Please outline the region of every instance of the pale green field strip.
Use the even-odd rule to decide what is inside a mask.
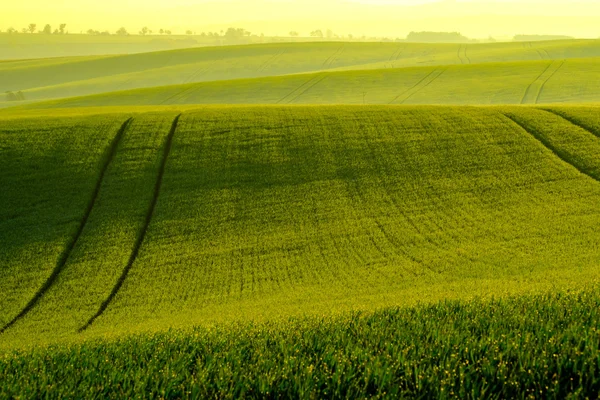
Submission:
[[[129,35],[125,36],[113,35],[108,36],[104,35],[71,34],[67,35],[23,34],[9,34],[0,31],[0,58],[4,58],[6,62],[28,58],[88,57],[93,55],[120,54],[129,54],[187,48],[202,45],[197,35],[192,39],[186,35],[171,35],[167,37],[161,37],[157,35]],[[203,45],[209,44],[212,40]]]
[[[30,344],[211,323],[224,320],[257,320],[289,315],[418,303],[448,298],[530,292],[553,287],[581,287],[597,278],[600,213],[600,183],[581,172],[584,164],[591,172],[600,163],[597,137],[551,112],[531,108],[421,107],[211,107],[183,113],[176,123],[174,112],[134,116],[108,167],[86,225],[60,275],[34,308],[0,336],[0,346],[11,346],[26,338]],[[35,258],[22,258],[19,250],[32,244],[2,230],[3,248],[15,248],[7,259],[14,275],[28,266],[38,285],[21,286],[19,279],[0,280],[0,293],[24,291],[9,317],[14,316],[41,285],[56,262],[44,268],[40,261],[55,253],[38,247]],[[28,131],[32,120],[14,119],[2,122],[23,138],[0,141],[1,148],[18,149],[37,133]],[[37,181],[11,188],[13,198],[35,198],[38,188],[55,187],[42,173]],[[21,182],[29,166],[35,166],[39,157],[6,166],[5,173]],[[81,191],[78,215],[84,211],[97,176],[84,177],[90,189]],[[37,152],[48,153],[60,131],[49,130]],[[567,115],[592,115],[598,109],[562,107]],[[80,147],[65,147],[64,156],[80,155]],[[48,213],[62,204],[59,198],[48,201]],[[99,133],[83,129],[79,141]],[[98,316],[84,333],[76,334],[93,317]],[[49,221],[47,227],[59,229],[61,223]],[[119,127],[104,139],[108,144]],[[521,121],[517,125],[502,113]],[[127,116],[116,118],[122,125]]]
[[[41,99],[70,97],[121,90],[198,82],[252,78],[334,70],[388,69],[421,66],[492,63],[517,61],[531,61],[547,59],[531,48],[524,48],[521,43],[468,44],[468,46],[455,44],[380,43],[293,43],[199,48],[107,57],[78,57],[71,59],[26,61],[19,63],[0,63],[0,90],[24,91],[26,99]],[[600,41],[594,40],[540,42],[537,46],[544,50],[555,60],[590,57],[600,57]]]
[[[92,207],[83,230],[74,244],[66,263],[51,286],[47,287],[37,303],[29,312],[26,318],[20,320],[10,329],[16,332],[26,332],[32,329],[41,329],[40,333],[70,333],[85,326],[93,316],[101,313],[112,297],[112,291],[118,287],[130,262],[135,258],[153,211],[155,182],[163,157],[160,149],[164,147],[174,115],[160,114],[138,117],[124,130],[96,194],[97,198]]]
[[[93,202],[93,193],[101,172],[101,166],[106,163],[110,144],[124,119],[106,116],[79,118],[44,118],[42,125],[39,119],[21,119],[17,124],[3,123],[0,132],[1,141],[0,174],[3,189],[0,198],[0,279],[3,283],[0,292],[0,329],[15,318],[39,292],[65,260],[86,215],[86,210]]]
[[[519,104],[523,102],[551,103],[558,102],[565,103],[600,102],[600,81],[596,79],[598,58],[589,58],[553,62],[541,61],[472,65],[465,65],[320,73],[167,86],[110,93],[30,104],[19,108],[119,106],[144,105],[222,104],[364,104],[471,104]]]

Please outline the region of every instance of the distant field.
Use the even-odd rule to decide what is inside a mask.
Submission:
[[[78,34],[56,35],[34,34],[16,34],[0,33],[0,60],[15,60],[33,58],[69,57],[112,54],[127,54],[166,50],[219,44],[222,42],[193,35],[149,35],[145,36],[137,35],[122,36],[114,35],[96,35]]]
[[[340,74],[333,76],[351,80],[341,88],[331,87],[333,97],[322,101],[330,102],[346,98],[348,91],[352,91],[352,102],[357,102],[357,89],[365,88],[373,103],[378,103],[380,86],[404,88],[397,81],[401,76],[394,77],[396,69],[416,67],[442,67],[465,65],[465,71],[476,71],[471,82],[462,82],[465,86],[475,84],[475,90],[492,74],[492,79],[507,79],[512,86],[512,75],[517,75],[531,83],[542,71],[530,78],[527,69],[537,70],[533,62],[537,60],[544,70],[552,61],[556,63],[547,71],[550,76],[563,60],[584,59],[572,63],[598,63],[593,57],[600,57],[600,40],[567,40],[563,41],[477,44],[361,43],[326,42],[269,44],[197,48],[117,56],[94,56],[0,62],[0,91],[22,91],[28,101],[78,96],[132,89],[213,81],[228,81],[237,79],[270,78],[277,80],[264,83],[278,85],[283,75],[340,71],[374,70],[369,73],[363,71],[356,76]],[[595,71],[591,65],[592,70],[575,70],[580,79],[592,85],[598,80],[591,75]],[[516,61],[533,61],[524,71],[508,71]],[[231,98],[228,102],[239,103],[246,99]],[[498,72],[489,71],[493,64],[497,66]],[[483,68],[483,76],[478,75],[478,67]],[[258,93],[259,99],[264,100],[266,95]],[[352,87],[353,80],[362,88]],[[303,77],[292,77],[292,83]],[[568,94],[576,93],[576,86]]]
[[[25,108],[58,108],[112,106],[223,104],[450,104],[458,105],[571,103],[600,102],[600,80],[595,79],[600,58],[585,58],[553,61],[535,61],[465,65],[329,72],[250,79],[197,83],[124,91],[31,104]]]
[[[298,314],[328,313],[441,300],[582,287],[598,280],[600,196],[600,121],[597,107],[565,107],[551,112],[536,108],[416,107],[312,107],[206,107],[181,113],[177,111],[73,116],[3,118],[0,130],[0,179],[4,190],[0,202],[0,328],[0,346],[8,347],[151,330],[234,321],[254,321]]]

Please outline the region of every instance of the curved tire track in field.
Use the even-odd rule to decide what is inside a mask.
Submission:
[[[470,58],[469,57],[467,53],[467,50],[468,44],[465,44],[464,52],[464,56],[466,59],[468,64],[471,64],[472,63]]]
[[[34,308],[39,301],[52,286],[62,271],[83,232],[93,208],[94,208],[105,174],[115,155],[119,144],[133,118],[129,118],[123,123],[107,149],[104,161],[90,201],[86,209],[83,217],[75,234],[62,253],[55,267],[50,275],[44,283],[20,312],[11,320],[6,325],[0,329],[0,335],[25,316],[30,310]]]
[[[265,71],[267,67],[271,65],[276,59],[281,57],[286,51],[285,47],[284,49],[282,49],[276,54],[263,63],[258,69],[259,70],[256,71],[260,73]]]
[[[328,75],[324,74],[320,76],[315,80],[311,82],[313,83],[311,84],[303,90],[296,96],[286,103],[290,104],[298,99],[314,87],[319,84],[328,77]]]
[[[504,116],[512,121],[522,129],[533,137],[549,150],[557,157],[564,162],[570,165],[582,174],[587,176],[596,181],[600,183],[600,177],[590,173],[575,163],[571,161],[571,157],[567,154],[554,146],[547,140],[535,130],[527,127],[515,118],[506,113],[502,113]]]
[[[437,68],[434,68],[433,70],[426,75],[420,80],[411,87],[398,95],[392,100],[387,104],[392,104],[402,96],[407,93],[411,90],[415,88],[437,71]]]
[[[329,58],[325,60],[325,61],[322,65],[322,69],[327,69],[331,68],[333,64],[337,59],[344,51],[345,46],[343,43]]]
[[[437,69],[438,73],[431,79],[423,85],[417,88],[405,98],[404,98],[400,104],[403,104],[409,99],[420,91],[427,87],[445,73],[447,69],[447,67],[443,69]]]
[[[459,44],[459,47],[457,51],[457,58],[459,59],[460,63],[464,65],[465,64],[465,60],[461,57],[462,44]]]
[[[171,129],[166,139],[163,157],[161,161],[152,199],[143,225],[138,235],[128,262],[123,271],[106,300],[101,304],[98,310],[78,331],[81,332],[91,326],[95,320],[103,314],[121,288],[138,255],[140,249],[146,235],[149,226],[151,222],[161,189],[164,174],[173,139],[181,114],[179,114],[173,121]]]
[[[276,104],[279,104],[285,101],[289,104],[289,103],[288,98],[295,95],[300,91],[304,89],[307,85],[309,85],[323,75],[319,74],[316,74],[293,90],[289,93],[277,101]]]
[[[537,104],[547,82],[562,68],[565,63],[564,59],[559,66],[545,79],[541,85],[536,97],[535,102],[535,104]]]
[[[536,82],[542,78],[542,77],[549,69],[552,66],[553,62],[550,62],[540,75],[535,78],[529,85],[526,90],[521,100],[520,104],[526,104],[525,102],[529,94],[529,93]]]

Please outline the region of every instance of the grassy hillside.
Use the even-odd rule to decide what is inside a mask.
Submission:
[[[599,306],[600,212],[600,108],[589,106],[532,107],[364,106],[241,106],[139,107],[133,108],[26,110],[0,115],[0,335],[0,397],[38,398],[185,397],[351,397],[388,396],[462,398],[502,397],[595,398],[600,392]]]
[[[553,60],[484,64],[329,72],[250,79],[197,83],[116,92],[31,104],[28,108],[152,105],[217,104],[457,104],[516,104],[600,102],[600,81],[594,78],[600,58]]]
[[[322,71],[402,68],[420,66],[431,66],[536,60],[561,60],[575,58],[600,57],[600,41],[590,40],[574,40],[527,43],[455,44],[383,43],[346,43],[332,42],[271,44],[199,48],[117,56],[102,56],[6,62],[0,63],[0,91],[22,91],[28,100],[34,100],[75,96],[129,89],[210,81],[265,77]]]
[[[116,341],[97,341],[82,344],[0,354],[0,393],[3,397],[58,398],[84,397],[89,398],[147,397],[152,398],[364,398],[371,397],[432,398],[596,398],[600,390],[600,349],[598,345],[600,299],[596,290],[579,293],[554,293],[548,296],[528,296],[498,301],[447,302],[434,306],[404,310],[393,309],[331,317],[286,320],[267,324],[244,324],[135,336]]]
[[[38,117],[3,119],[0,143],[4,155],[0,161],[5,196],[0,197],[0,242],[3,247],[0,292],[1,347],[9,347],[110,335],[228,321],[255,321],[290,315],[338,312],[476,296],[499,296],[561,288],[578,288],[597,281],[600,209],[598,108],[572,107],[549,111],[531,108],[409,107],[206,107],[195,111],[52,118]]]

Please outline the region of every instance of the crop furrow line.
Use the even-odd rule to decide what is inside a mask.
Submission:
[[[400,94],[393,99],[387,104],[391,104],[393,103],[402,96],[410,91],[415,88],[424,81],[435,72],[439,69],[437,68],[435,68],[425,76],[411,87]]]
[[[273,62],[285,53],[285,49],[280,50],[280,51],[265,62],[259,67],[258,72],[262,72]]]
[[[401,53],[402,48],[403,50],[403,46],[398,46],[397,48],[392,54],[389,58],[388,61],[396,61]]]
[[[105,174],[115,155],[119,144],[133,118],[129,118],[123,123],[107,149],[104,165],[103,164],[90,201],[84,213],[84,215],[74,236],[60,256],[58,261],[50,276],[21,311],[0,330],[0,335],[25,316],[30,312],[45,294],[52,286],[62,271],[84,230],[88,220],[97,200],[104,178]]]
[[[165,143],[165,147],[152,197],[151,202],[146,215],[144,223],[140,230],[128,262],[123,270],[121,275],[114,286],[110,294],[100,306],[98,310],[79,330],[80,333],[93,324],[95,320],[103,314],[117,294],[121,288],[131,269],[137,257],[142,244],[144,240],[153,216],[160,192],[168,158],[172,145],[173,138],[181,115],[180,113],[173,121],[171,128]]]
[[[288,98],[296,93],[307,85],[309,84],[320,76],[319,74],[313,76],[309,79],[296,88],[286,95],[276,102],[276,104],[279,104]]]
[[[549,53],[546,49],[542,49],[548,58],[548,59],[552,59],[552,58]]]
[[[465,64],[465,63],[462,57],[461,56],[462,44],[459,44],[459,47],[457,51],[457,57],[459,60],[461,64]]]
[[[544,60],[546,59],[541,51],[537,48],[535,48],[536,53],[537,53],[540,58],[540,59]]]
[[[331,67],[335,61],[338,56],[342,54],[344,49],[344,45],[342,45],[323,63],[322,68],[326,69]]]
[[[520,104],[525,104],[525,102],[527,98],[529,93],[536,82],[541,79],[541,78],[548,70],[551,66],[552,62],[547,65],[547,66],[538,77],[537,77],[530,83],[525,92],[521,100]]]
[[[417,93],[427,87],[436,80],[442,75],[444,74],[447,69],[448,68],[445,68],[441,70],[438,69],[439,73],[436,75],[426,83],[423,85],[417,88],[405,98],[404,98],[400,104],[402,104],[405,102]]]
[[[596,181],[600,183],[600,176],[596,176],[587,171],[586,169],[582,168],[575,163],[571,161],[569,155],[554,146],[547,140],[538,132],[534,129],[530,128],[518,121],[518,119],[508,114],[504,113],[502,114],[512,121],[529,134],[537,140],[557,157],[564,162],[574,168],[582,174],[587,176]]]
[[[464,55],[466,59],[468,64],[471,64],[471,61],[467,53],[467,50],[468,44],[465,44],[464,53]]]
[[[537,104],[540,98],[545,86],[550,79],[561,69],[565,62],[565,60],[563,60],[559,66],[545,79],[541,85],[536,97],[535,102],[535,104]]]
[[[324,74],[316,79],[316,81],[315,81],[307,87],[300,93],[287,103],[289,104],[295,101],[314,87],[323,81],[323,80],[328,76]]]
[[[170,101],[178,97],[179,96],[181,96],[191,89],[191,88],[188,87],[188,88],[182,90],[170,96],[161,102],[160,105],[164,105]]]

